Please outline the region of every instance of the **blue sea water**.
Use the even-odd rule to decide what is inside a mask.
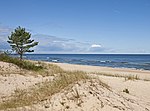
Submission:
[[[150,70],[150,54],[117,54],[26,54],[25,57],[25,59],[34,60],[46,61],[53,62],[67,63],[74,64],[88,65],[97,66],[117,67],[122,68],[132,68],[139,69]]]

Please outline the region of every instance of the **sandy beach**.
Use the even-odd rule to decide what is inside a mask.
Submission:
[[[148,70],[139,70],[127,68],[116,68],[106,67],[96,66],[80,65],[71,64],[63,63],[52,63],[55,64],[66,70],[72,70],[70,71],[75,70],[79,70],[84,71],[90,73],[99,73],[109,75],[109,74],[112,75],[118,75],[122,76],[135,75],[133,76],[137,75],[139,78],[144,79],[150,79],[150,71]]]
[[[64,110],[65,111],[111,111],[109,110],[116,111],[124,110],[127,111],[150,111],[150,71],[143,70],[125,69],[117,68],[103,67],[95,66],[79,65],[60,63],[54,63],[44,62],[47,64],[54,64],[60,67],[64,70],[71,71],[75,71],[80,70],[88,73],[88,77],[97,78],[100,80],[93,79],[85,81],[79,81],[71,85],[69,89],[64,89],[48,98],[48,99],[32,105],[30,106],[19,107],[14,109],[6,109],[11,111],[17,111],[15,110],[22,111],[60,111]],[[26,71],[25,70],[23,74],[19,74],[20,70],[17,66],[9,63],[0,62],[0,103],[2,103],[14,94],[17,89],[23,89],[27,90],[31,87],[35,86],[39,83],[52,80],[57,76],[55,75],[50,76],[32,75],[30,71]],[[128,93],[124,92],[125,88],[129,91]],[[136,76],[138,78],[133,78]]]

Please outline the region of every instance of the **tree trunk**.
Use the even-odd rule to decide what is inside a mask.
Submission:
[[[20,60],[22,60],[22,58],[23,54],[20,54]]]
[[[23,56],[23,50],[21,45],[20,54],[20,60],[22,60]]]

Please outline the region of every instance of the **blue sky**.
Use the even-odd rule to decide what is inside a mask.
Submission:
[[[5,50],[9,48],[9,45],[6,43],[7,37],[13,29],[19,26],[25,27],[29,31],[31,32],[33,38],[37,41],[39,41],[39,45],[35,49],[35,53],[150,53],[150,0],[23,0],[1,0],[0,3],[0,50]]]

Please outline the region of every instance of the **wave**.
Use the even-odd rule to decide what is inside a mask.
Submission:
[[[58,62],[58,60],[50,60],[53,62]]]
[[[123,62],[125,61],[119,63],[127,64],[130,62]]]
[[[107,60],[105,61],[99,61],[102,63],[110,63],[112,61]]]
[[[143,63],[146,65],[150,65],[150,63]]]

